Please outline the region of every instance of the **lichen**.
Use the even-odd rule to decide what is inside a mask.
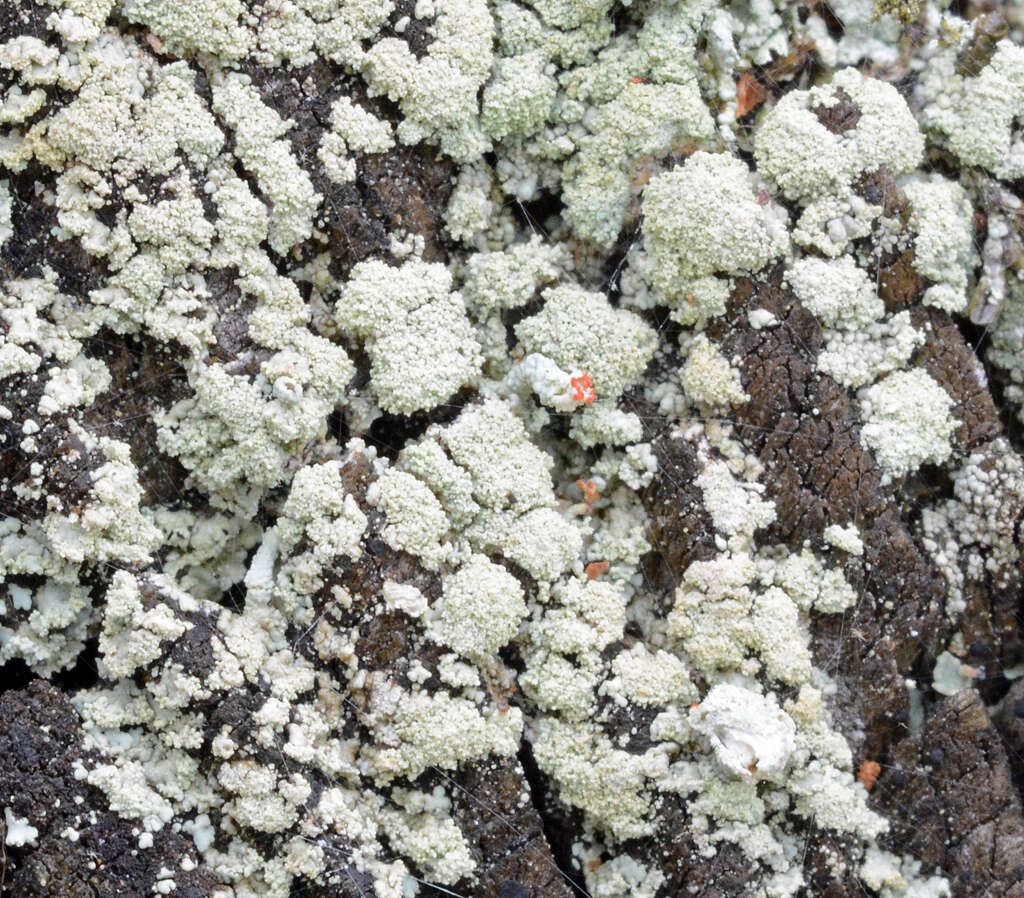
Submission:
[[[717,348],[701,333],[692,342],[688,350],[686,360],[680,375],[680,381],[688,397],[703,407],[716,411],[726,410],[729,406],[746,401],[749,397],[743,390],[739,374]]]
[[[460,294],[451,290],[451,274],[442,265],[411,261],[396,269],[381,262],[363,262],[354,269],[335,306],[335,318],[341,328],[366,341],[366,348],[371,357],[371,375],[378,400],[385,410],[405,413],[435,407],[463,387],[476,381],[481,361],[479,346],[474,337]]]
[[[653,267],[652,287],[662,302],[674,308],[674,315],[682,324],[692,324],[723,313],[729,282],[722,277],[757,271],[785,249],[783,234],[772,228],[764,207],[758,204],[746,165],[731,155],[696,152],[683,165],[652,179],[644,191],[645,243]],[[681,244],[690,247],[685,255],[676,250]]]
[[[638,379],[652,356],[655,348],[655,333],[643,320],[628,311],[614,308],[602,294],[589,292],[575,286],[565,285],[543,291],[544,307],[538,314],[525,319],[515,327],[515,333],[527,352],[539,353],[553,360],[565,370],[586,372],[596,396],[615,398],[626,387]],[[595,339],[596,334],[604,335],[602,340]]]
[[[898,477],[913,471],[926,461],[941,463],[951,456],[950,438],[957,424],[950,414],[953,401],[937,382],[921,369],[891,373],[881,381],[863,391],[861,401],[865,422],[861,435],[862,442],[871,449],[888,475]]]
[[[492,655],[516,634],[520,620],[525,616],[526,608],[519,583],[502,567],[494,564],[481,555],[474,555],[454,573],[443,580],[443,595],[437,609],[438,619],[434,629],[437,640],[465,656],[482,658]]]
[[[795,242],[833,257],[844,251],[851,240],[864,235],[881,209],[866,202],[853,191],[856,179],[883,166],[896,175],[911,171],[920,164],[925,143],[915,118],[894,86],[847,68],[836,72],[828,85],[787,93],[766,116],[756,135],[755,154],[759,172],[784,195],[804,208],[794,230]],[[838,110],[842,117],[829,128],[820,118],[831,110]]]
[[[608,0],[273,0],[257,7],[230,0],[20,0],[0,22],[0,569],[0,661],[22,663],[72,693],[83,746],[74,766],[93,813],[128,821],[144,854],[164,832],[189,843],[216,898],[303,894],[563,894],[555,866],[597,898],[659,898],[706,877],[773,898],[863,885],[883,895],[943,895],[962,870],[948,851],[938,872],[909,859],[912,838],[881,816],[889,793],[853,779],[863,753],[891,759],[920,736],[925,684],[943,693],[981,681],[966,652],[1016,653],[1002,598],[1018,587],[1024,470],[990,397],[1024,405],[1020,207],[1021,19],[963,21],[938,3],[613,3]],[[55,839],[12,795],[4,816],[13,874]],[[964,313],[991,335],[986,373],[958,332]],[[172,895],[184,878],[159,865],[153,892]],[[878,672],[878,710],[855,686]]]
[[[964,164],[981,166],[1000,178],[1017,179],[1024,170],[1024,162],[1019,135],[1014,126],[1024,101],[1024,51],[1006,38],[996,44],[990,59],[981,67],[969,66],[966,72],[958,71],[958,47],[950,46],[933,57],[925,71],[922,92],[927,102],[922,111],[922,121]]]
[[[914,209],[910,224],[916,231],[914,246],[914,264],[919,273],[933,283],[924,293],[923,302],[951,313],[965,311],[967,304],[966,290],[974,259],[972,208],[962,187],[955,183],[938,177],[904,184],[904,190]]]

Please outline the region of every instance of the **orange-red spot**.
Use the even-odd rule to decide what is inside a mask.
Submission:
[[[583,494],[584,501],[589,505],[600,499],[600,492],[596,484],[591,480],[583,481],[582,478],[576,480],[576,484]]]
[[[595,579],[606,573],[610,567],[609,562],[606,561],[590,562],[585,568],[585,574],[590,579]]]
[[[737,97],[736,118],[741,118],[762,103],[767,95],[765,88],[758,82],[750,72],[744,72],[736,83]]]
[[[589,405],[595,401],[596,393],[591,380],[587,373],[582,373],[580,376],[571,378],[570,382],[573,389],[573,400],[577,402],[582,401]]]
[[[869,760],[865,760],[860,764],[856,779],[869,791],[874,787],[881,772],[881,767],[879,763]]]

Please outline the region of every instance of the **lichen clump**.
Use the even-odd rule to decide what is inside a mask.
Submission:
[[[78,891],[48,871],[100,814],[126,823],[126,856],[165,850],[152,883],[127,882],[125,892],[175,895],[186,873],[215,898],[436,894],[567,897],[582,882],[595,898],[667,898],[704,881],[734,882],[764,898],[870,890],[882,898],[948,896],[954,860],[920,862],[885,797],[854,776],[865,751],[883,759],[921,734],[925,669],[944,685],[966,651],[959,614],[1020,583],[1016,519],[1024,505],[1024,468],[993,407],[987,375],[959,333],[968,320],[992,326],[988,357],[1010,403],[1024,402],[1021,176],[1024,172],[1024,19],[964,21],[939,2],[803,4],[583,0],[281,0],[10,0],[0,27],[0,660],[62,685],[74,710],[74,782],[91,797],[66,804],[59,832],[21,795],[5,807],[7,863],[24,895]],[[911,631],[893,591],[902,581],[927,613],[919,648],[896,653],[886,627]],[[876,675],[910,710],[877,711],[843,677]],[[1024,655],[1006,636],[998,677]],[[877,668],[850,656],[851,631]],[[896,22],[915,22],[913,47]]]

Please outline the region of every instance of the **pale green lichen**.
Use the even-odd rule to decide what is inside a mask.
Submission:
[[[646,783],[663,772],[667,764],[666,752],[653,747],[642,754],[634,754],[617,748],[593,725],[584,724],[573,727],[550,718],[540,726],[532,744],[539,764],[553,778],[565,800],[580,808],[595,822],[620,839],[639,838],[652,833],[653,825],[646,820],[651,798],[644,792]]]
[[[829,84],[803,91],[790,91],[773,107],[759,127],[755,139],[755,156],[759,172],[787,197],[804,208],[793,235],[797,243],[818,249],[831,257],[840,254],[852,239],[867,235],[872,220],[883,210],[877,206],[871,206],[853,192],[855,180],[882,167],[897,175],[915,169],[921,162],[925,143],[911,110],[895,87],[849,68],[835,72]],[[837,133],[827,128],[816,113],[848,102],[859,116]]]
[[[319,337],[304,333],[306,346],[314,352],[294,364],[286,381],[277,389],[278,376],[273,382],[263,374],[253,380],[229,374],[222,365],[197,366],[193,379],[195,393],[157,416],[159,444],[163,450],[182,459],[192,472],[192,477],[212,494],[223,496],[226,504],[234,503],[228,494],[242,482],[250,488],[280,484],[286,459],[324,431],[324,415],[342,398],[353,369],[344,352]]]
[[[332,132],[344,140],[346,147],[350,150],[361,153],[381,153],[394,146],[391,125],[386,121],[380,119],[364,109],[356,105],[347,97],[340,97],[331,107],[331,118]]]
[[[786,248],[780,233],[772,228],[764,207],[758,204],[746,165],[731,155],[697,152],[685,164],[652,179],[645,190],[643,200],[645,245],[653,266],[652,286],[659,301],[675,309],[673,315],[682,324],[693,324],[722,313],[729,286],[725,276],[756,272]],[[681,245],[689,247],[686,253],[677,252]]]
[[[600,245],[610,245],[620,229],[633,195],[631,180],[646,158],[658,157],[681,144],[699,145],[712,140],[714,133],[711,117],[699,94],[695,68],[692,61],[704,4],[675,2],[661,5],[646,18],[633,46],[611,45],[593,65],[576,70],[566,85],[567,102],[561,111],[570,124],[582,123],[586,131],[574,141],[576,153],[569,157],[563,171],[563,189],[569,220],[581,236]],[[587,102],[597,106],[592,113],[584,115]]]
[[[342,184],[355,180],[356,174],[356,160],[348,153],[381,153],[394,146],[391,124],[378,118],[343,95],[333,104],[331,111],[331,130],[324,133],[317,153],[329,177],[337,183]]]
[[[934,175],[930,180],[913,181],[904,185],[903,189],[913,208],[910,223],[916,232],[914,243],[914,268],[933,284],[926,289],[922,301],[951,313],[963,312],[966,308],[968,279],[976,260],[973,239],[973,209],[963,188],[959,184]]]
[[[11,218],[12,202],[8,182],[4,180],[0,182],[0,249],[11,235],[13,235],[13,231]]]
[[[970,687],[972,683],[972,678],[968,673],[967,666],[949,652],[945,651],[937,656],[933,672],[931,687],[939,693],[948,696]]]
[[[230,74],[213,83],[213,108],[235,131],[235,152],[242,163],[254,176],[270,203],[269,242],[278,253],[284,253],[297,243],[309,237],[312,230],[312,223],[321,199],[314,189],[307,173],[299,166],[288,143],[281,139],[290,126],[262,101],[258,92],[244,75]]]
[[[565,370],[586,372],[597,396],[611,399],[639,378],[655,351],[656,334],[640,317],[628,311],[614,308],[602,294],[586,291],[577,286],[565,285],[544,290],[545,305],[539,313],[524,320],[515,327],[515,334],[527,352],[535,352],[551,358]]]
[[[1003,371],[1007,380],[1005,397],[1017,407],[1017,417],[1024,415],[1024,282],[1017,275],[1007,279],[1008,294],[1003,311],[990,330],[991,344],[986,357]],[[0,347],[0,359],[4,348]]]
[[[470,523],[480,508],[473,497],[474,483],[470,474],[450,459],[438,443],[428,440],[405,447],[401,457],[401,465],[403,469],[415,475],[429,485],[442,502],[453,527],[460,530]]]
[[[834,259],[807,256],[795,262],[787,269],[786,278],[797,297],[823,324],[826,344],[817,359],[817,368],[844,386],[858,388],[906,365],[917,347],[924,343],[925,335],[911,324],[909,312],[902,311],[888,318],[884,317],[885,307],[866,271],[850,256],[844,255]]]
[[[72,359],[65,368],[54,366],[50,371],[50,377],[47,381],[38,407],[41,415],[53,415],[71,408],[88,405],[109,387],[111,380],[109,369],[102,361],[79,354]]]
[[[461,295],[451,290],[451,275],[444,266],[413,260],[396,269],[377,261],[359,263],[344,286],[334,310],[335,318],[342,329],[366,340],[366,347],[371,357],[371,376],[378,401],[385,410],[404,413],[430,408],[448,399],[461,388],[476,382],[481,362],[480,350],[466,315]]]
[[[642,645],[636,645],[629,651],[618,654],[612,664],[612,678],[602,684],[601,691],[611,695],[624,704],[629,701],[647,705],[662,705],[676,702],[687,703],[696,697],[696,690],[691,681],[685,665],[676,657],[665,651],[652,652]]]
[[[610,401],[595,400],[593,404],[583,407],[579,413],[573,417],[570,432],[571,438],[584,448],[590,448],[597,445],[622,445],[640,442],[643,436],[643,423],[637,414],[616,408]]]
[[[10,582],[6,587],[13,609],[26,615],[24,621],[14,628],[0,625],[0,663],[20,658],[39,676],[48,676],[60,670],[73,666],[90,634],[92,603],[87,589],[77,584],[66,584],[49,578],[43,585],[33,590]]]
[[[428,138],[437,140],[444,151],[457,161],[468,162],[487,150],[490,145],[479,124],[477,95],[490,72],[493,23],[484,0],[452,0],[439,6],[433,32],[434,39],[423,58],[417,59],[403,40],[386,37],[376,42],[361,58],[360,66],[372,93],[384,94],[401,105],[403,116],[396,135],[404,143],[415,143]],[[442,83],[444,91],[434,89]]]
[[[804,612],[812,608],[823,613],[839,613],[854,605],[857,600],[857,593],[845,578],[841,570],[837,568],[826,568],[818,557],[805,548],[801,553],[791,555],[780,561],[772,562],[762,575],[763,582],[775,584],[783,589]],[[824,532],[833,534],[833,539],[837,538],[834,524]],[[849,551],[855,551],[857,545],[851,541]]]
[[[705,335],[700,334],[689,344],[686,361],[680,373],[680,381],[687,396],[700,406],[715,411],[725,411],[729,406],[741,404],[750,398],[743,390],[740,374]]]
[[[950,885],[943,878],[935,876],[926,878],[921,875],[921,861],[907,856],[899,858],[889,852],[874,848],[869,848],[859,872],[861,879],[871,888],[876,889],[883,898],[950,898]]]
[[[989,579],[1000,588],[1013,580],[1019,564],[1020,553],[1013,535],[1013,523],[1024,492],[1024,463],[1015,453],[1009,452],[1004,439],[1000,438],[985,447],[985,451],[971,453],[964,464],[952,474],[953,497],[922,510],[921,529],[925,548],[948,581],[947,611],[953,615],[966,609],[964,588],[968,580]]]
[[[498,62],[492,79],[484,91],[481,113],[481,124],[486,134],[494,140],[529,134],[538,129],[549,115],[557,90],[557,81],[546,71],[547,62],[541,54],[534,53],[503,58]]]
[[[914,471],[925,462],[942,463],[951,456],[950,438],[958,424],[951,414],[953,401],[945,390],[921,368],[891,373],[876,385],[864,389],[859,397],[865,423],[861,431],[861,442],[873,452],[888,477],[898,477]]]
[[[313,545],[312,550],[321,562],[325,563],[340,555],[356,558],[360,553],[360,541],[367,524],[366,516],[361,512],[351,496],[345,494],[340,477],[340,462],[329,461],[322,464],[307,466],[296,473],[276,526],[276,532],[282,548],[286,550],[296,545],[305,538]]]
[[[130,676],[138,668],[157,659],[161,655],[160,642],[177,639],[189,629],[190,625],[177,619],[167,605],[160,603],[144,609],[138,583],[129,573],[116,572],[105,598],[104,623],[100,638],[99,649],[106,668],[113,677]]]
[[[401,775],[412,780],[431,765],[451,770],[465,760],[490,754],[505,755],[515,754],[522,727],[522,716],[518,709],[509,709],[504,715],[494,707],[482,716],[472,701],[418,692],[400,696],[392,711],[375,713],[370,722],[371,729],[379,736],[384,746],[367,748],[362,754],[374,764],[377,780],[383,783]],[[396,748],[383,747],[389,742],[396,743]]]
[[[492,177],[486,169],[466,165],[460,172],[445,212],[445,222],[449,233],[453,239],[468,243],[473,243],[482,236],[492,223],[498,208],[491,196]]]
[[[911,325],[909,312],[903,311],[884,321],[870,323],[860,329],[826,332],[826,345],[817,358],[817,368],[844,386],[858,388],[907,365],[916,349],[925,343],[925,334]]]
[[[442,541],[449,528],[448,520],[441,505],[427,486],[411,474],[393,470],[385,473],[376,484],[379,491],[378,506],[384,513],[387,521],[382,534],[384,540],[394,549],[409,552],[420,557],[427,569],[435,569],[448,556]]]
[[[811,667],[806,635],[800,633],[798,606],[784,590],[770,588],[764,591],[750,590],[756,568],[751,558],[744,556],[722,556],[707,562],[699,562],[690,566],[676,595],[676,602],[667,620],[667,632],[684,647],[688,655],[703,669],[733,669],[751,677],[763,668],[772,679],[796,685],[808,679]]]
[[[521,307],[532,301],[539,287],[548,285],[559,277],[566,263],[565,252],[561,247],[549,245],[535,235],[526,243],[514,245],[503,251],[476,253],[470,256],[463,274],[462,294],[468,308],[475,317],[482,319],[496,312]]]
[[[252,12],[233,0],[160,3],[105,0],[54,0],[46,40],[22,35],[0,46],[0,65],[13,84],[1,103],[0,245],[21,239],[28,173],[39,181],[38,209],[57,223],[39,238],[40,271],[5,280],[0,297],[0,376],[39,385],[26,411],[20,386],[3,397],[4,451],[46,455],[55,433],[84,466],[81,496],[48,493],[42,463],[11,494],[43,506],[36,518],[0,520],[0,564],[11,626],[0,627],[0,660],[22,658],[41,676],[69,667],[98,635],[104,686],[77,693],[90,754],[79,774],[146,831],[170,826],[192,837],[223,898],[284,898],[298,888],[332,888],[333,838],[380,898],[414,894],[421,875],[461,893],[478,887],[478,847],[455,793],[408,781],[489,772],[492,754],[514,771],[524,737],[552,795],[576,811],[574,852],[595,897],[656,896],[667,880],[639,839],[663,833],[662,808],[680,806],[697,852],[735,842],[768,898],[788,898],[804,887],[799,838],[808,825],[847,835],[835,875],[859,876],[882,894],[944,894],[945,885],[873,845],[885,826],[852,778],[852,752],[828,716],[830,683],[811,663],[810,618],[849,610],[861,597],[841,571],[880,551],[859,507],[798,550],[765,543],[777,515],[746,430],[712,419],[747,401],[742,380],[760,375],[732,346],[768,347],[812,325],[791,295],[823,326],[813,368],[859,394],[863,440],[890,479],[953,456],[953,398],[911,361],[930,332],[909,308],[889,315],[878,293],[891,258],[915,266],[934,316],[963,311],[974,282],[973,205],[987,209],[986,279],[1012,264],[1012,212],[991,180],[957,173],[947,154],[1009,178],[1018,162],[1019,51],[1003,41],[978,74],[957,73],[956,19],[921,18],[928,41],[915,100],[947,178],[918,174],[923,144],[913,114],[895,88],[849,67],[821,85],[768,96],[751,132],[737,123],[738,79],[792,53],[798,17],[770,2],[613,4],[606,0],[426,0],[399,11],[391,0],[274,0]],[[986,468],[992,447],[955,472],[953,499],[922,512],[921,542],[949,581],[951,610],[967,575],[999,578],[1019,560],[1010,533],[1018,471],[1009,460]],[[97,427],[128,427],[108,410],[124,374],[117,339],[133,362],[168,347],[168,407],[152,410],[159,448],[185,469],[154,487],[153,460]],[[678,474],[673,442],[693,441],[695,495],[714,550],[678,570],[677,592],[657,597],[649,563],[663,552],[663,492]],[[825,69],[844,63],[889,76],[904,62],[892,23],[870,23],[870,0],[839,0],[840,37],[813,7],[799,23]],[[993,358],[1019,380],[1018,281],[1009,274],[1010,300],[994,331]],[[249,728],[223,727],[208,740],[206,708],[230,690],[260,697]],[[373,668],[364,624],[378,613],[402,631],[403,658]],[[419,230],[436,214],[426,188],[438,153],[455,186],[438,240]],[[199,678],[171,654],[187,637],[208,634],[213,669]],[[346,228],[359,207],[384,249],[364,256]],[[69,286],[65,247],[95,265],[82,289]],[[892,210],[866,200],[887,171],[899,178]],[[627,745],[619,720],[653,718],[641,749]],[[683,330],[678,343],[662,339],[665,306]],[[396,184],[414,214],[389,206]],[[303,109],[283,119],[293,88]],[[33,827],[12,816],[16,842]]]
[[[143,24],[159,37],[169,52],[184,54],[197,51],[207,52],[229,60],[244,56],[253,41],[252,33],[240,22],[246,10],[240,0],[185,0],[172,4],[163,3],[156,0],[127,0],[123,5],[124,15],[131,21]]]
[[[140,507],[143,494],[127,443],[100,437],[96,446],[107,460],[94,472],[92,486],[86,499],[76,508],[61,512],[49,512],[42,523],[42,528],[55,552],[69,561],[80,562],[87,558],[102,562],[115,560],[127,563],[148,563],[160,539],[160,532]]]
[[[736,478],[725,461],[715,460],[707,464],[696,479],[696,483],[703,493],[706,506],[716,529],[729,537],[737,548],[747,545],[758,528],[766,526],[775,519],[775,509],[772,503],[761,498],[764,488],[762,484]]]
[[[1024,147],[1015,126],[1024,106],[1024,50],[1006,39],[998,42],[987,65],[964,76],[958,70],[958,47],[952,46],[935,55],[925,70],[922,87],[927,102],[922,111],[922,122],[966,165],[981,166],[1000,178],[1014,180],[1024,175]]]
[[[869,325],[884,314],[884,304],[875,292],[875,287],[865,271],[849,255],[830,260],[809,256],[799,260],[787,269],[786,278],[800,302],[827,327],[855,331]]]
[[[643,865],[627,854],[621,853],[604,862],[597,851],[579,853],[579,860],[584,868],[590,868],[594,871],[587,879],[588,892],[595,898],[654,898],[666,878],[662,871]]]
[[[382,815],[381,825],[390,842],[403,856],[407,856],[434,881],[444,884],[453,884],[474,872],[476,865],[466,841],[457,825],[443,813],[424,811],[414,814],[387,809]]]
[[[850,191],[854,178],[884,165],[895,174],[912,170],[920,163],[923,151],[923,139],[912,113],[895,87],[882,81],[867,77],[852,68],[836,72],[828,85],[786,94],[766,117],[756,136],[757,168],[791,199],[806,203],[825,195],[845,195]],[[840,102],[844,93],[861,114],[853,127],[838,134],[829,130],[813,112],[817,109],[827,109]]]
[[[859,556],[863,555],[864,549],[863,542],[855,525],[844,527],[837,524],[833,524],[826,527],[823,531],[824,539],[835,547],[849,554]]]
[[[443,580],[443,596],[436,609],[438,618],[433,630],[439,641],[465,656],[481,658],[492,655],[516,634],[520,620],[525,616],[526,610],[521,586],[504,568],[489,561],[483,555],[474,555],[457,571]]]

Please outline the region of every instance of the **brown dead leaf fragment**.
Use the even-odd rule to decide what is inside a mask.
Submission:
[[[867,791],[871,791],[875,784],[881,772],[881,766],[877,761],[865,760],[860,765],[857,775],[857,781],[863,785]]]
[[[767,91],[750,72],[744,72],[737,82],[737,99],[736,118],[740,119],[763,102],[767,95]]]

